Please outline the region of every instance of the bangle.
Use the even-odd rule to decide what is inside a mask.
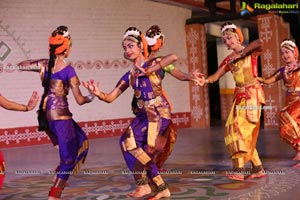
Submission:
[[[24,113],[25,112],[29,111],[28,106],[26,105],[24,105],[25,107]]]
[[[243,57],[244,55],[244,51],[243,50],[245,49],[243,49],[239,51],[240,57]]]
[[[150,75],[149,69],[147,67],[145,70],[145,75],[148,76]]]
[[[94,100],[95,96],[91,94],[90,93],[87,97],[90,103],[91,102]]]
[[[205,79],[205,83],[211,83],[209,79]]]

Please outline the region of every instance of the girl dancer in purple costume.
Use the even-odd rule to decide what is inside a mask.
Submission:
[[[81,105],[92,102],[94,95],[83,96],[79,88],[80,82],[73,67],[65,63],[64,59],[67,58],[70,52],[72,42],[67,26],[61,26],[52,32],[49,38],[49,48],[50,60],[44,60],[46,59],[23,61],[18,65],[26,66],[34,64],[38,65],[44,88],[44,94],[41,101],[39,112],[44,111],[48,122],[48,129],[46,129],[47,133],[50,137],[54,145],[59,145],[60,162],[56,170],[56,174],[54,184],[49,193],[49,200],[56,200],[61,198],[62,191],[65,186],[70,174],[76,174],[79,170],[79,165],[84,162],[88,152],[88,140],[86,135],[84,132],[72,118],[72,114],[69,109],[67,98],[68,92],[71,89],[77,103]]]
[[[162,67],[170,64],[177,60],[176,55],[168,55],[158,60],[155,58],[148,61],[147,43],[141,31],[134,27],[131,27],[126,30],[122,43],[125,58],[129,59],[134,63],[133,68],[124,74],[119,81],[114,89],[109,93],[105,93],[99,90],[98,86],[94,81],[88,82],[82,84],[101,100],[110,103],[122,94],[128,87],[132,87],[137,101],[137,109],[136,116],[120,139],[120,145],[127,165],[134,177],[137,187],[134,191],[128,194],[128,197],[138,198],[147,195],[151,193],[151,189],[147,181],[149,179],[155,184],[158,192],[150,199],[154,200],[171,196],[170,192],[165,182],[159,173],[158,168],[154,161],[155,155],[160,145],[156,144],[158,138],[168,127],[171,121],[170,105],[166,99],[162,94],[162,88],[163,72]]]

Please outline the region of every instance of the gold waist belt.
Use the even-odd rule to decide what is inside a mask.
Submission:
[[[150,100],[144,101],[140,99],[137,101],[137,104],[140,109],[144,106],[149,106],[153,105],[156,106],[160,105],[162,101],[162,97],[161,96],[157,96],[156,98]]]

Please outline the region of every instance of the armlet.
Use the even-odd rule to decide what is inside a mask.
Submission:
[[[164,67],[163,66],[163,70],[169,73],[171,73],[175,68],[176,67],[172,64],[168,65]]]
[[[124,81],[121,80],[117,83],[116,88],[117,88],[121,90],[123,92],[130,86]]]
[[[80,84],[79,78],[76,76],[73,77],[69,80],[69,84],[71,88],[78,87]]]

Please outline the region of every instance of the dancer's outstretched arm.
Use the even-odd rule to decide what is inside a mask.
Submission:
[[[88,89],[90,93],[98,97],[98,99],[107,103],[111,103],[112,102],[122,94],[128,87],[128,85],[122,80],[120,80],[114,89],[109,93],[105,93],[101,91],[100,92],[99,86],[98,88],[99,83],[95,83],[94,80],[89,80],[91,81],[83,82],[82,81],[83,86]]]
[[[30,111],[34,109],[37,104],[37,103],[39,99],[38,93],[35,90],[32,94],[32,95],[29,100],[27,105],[22,104],[12,101],[11,101],[7,99],[1,95],[0,96],[0,106],[4,108],[4,109],[18,111]]]
[[[49,59],[32,59],[28,60],[25,60],[17,64],[18,68],[22,71],[26,71],[39,72],[43,69],[45,69],[45,67],[47,67]]]

